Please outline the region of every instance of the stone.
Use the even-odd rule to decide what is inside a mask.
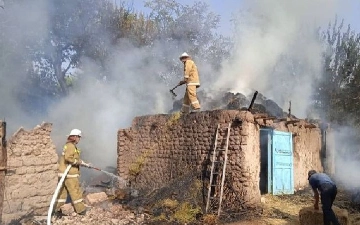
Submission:
[[[100,192],[98,193],[92,193],[87,195],[86,198],[86,202],[91,205],[95,205],[94,204],[108,200],[108,197],[105,192]]]
[[[67,215],[71,215],[74,211],[75,212],[73,207],[71,203],[67,203],[69,204],[64,204],[64,205],[60,207],[63,214]]]

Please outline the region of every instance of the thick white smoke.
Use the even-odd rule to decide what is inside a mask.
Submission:
[[[330,147],[335,151],[334,157],[335,165],[335,178],[338,182],[340,187],[341,186],[351,191],[355,190],[359,191],[360,185],[359,181],[360,179],[360,175],[358,171],[360,170],[359,160],[360,160],[359,138],[357,137],[358,131],[352,127],[345,127],[343,126],[334,128],[332,135],[334,139]]]
[[[120,46],[114,49],[112,60],[106,63],[109,69],[108,77],[113,77],[108,80],[99,81],[92,78],[91,74],[97,73],[90,60],[84,60],[84,65],[85,69],[83,73],[86,77],[81,80],[79,90],[76,90],[60,103],[56,105],[51,109],[48,121],[54,121],[54,134],[60,137],[63,136],[73,128],[80,128],[84,133],[84,137],[80,146],[83,146],[85,159],[99,166],[116,165],[117,150],[117,129],[130,127],[132,120],[135,116],[150,114],[165,113],[172,107],[171,98],[168,87],[159,79],[158,73],[164,70],[163,66],[156,57],[151,57],[157,49],[155,46],[151,51],[135,47],[127,48],[123,48]]]
[[[236,18],[235,48],[230,59],[224,63],[221,75],[216,83],[216,88],[230,88],[234,91],[248,94],[256,90],[278,103],[282,107],[292,100],[292,112],[299,117],[305,117],[307,108],[309,104],[313,88],[313,81],[322,74],[322,45],[316,33],[318,28],[325,25],[335,18],[337,8],[339,1],[331,0],[300,1],[292,0],[267,1],[262,0],[250,0],[243,2],[244,6]]]
[[[13,132],[21,126],[33,125],[34,122],[27,112],[21,109],[20,103],[17,99],[17,93],[23,91],[22,82],[25,77],[26,65],[31,64],[26,55],[26,49],[28,45],[47,36],[48,27],[47,14],[47,0],[38,0],[36,1],[6,2],[11,4],[2,4],[3,8],[0,7],[0,66],[0,100],[1,104],[0,109],[0,118],[9,122],[10,131]]]

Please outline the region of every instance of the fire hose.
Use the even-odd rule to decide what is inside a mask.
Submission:
[[[60,180],[61,181],[59,181],[53,196],[52,198],[48,212],[47,219],[47,225],[51,225],[51,216],[53,211],[53,207],[54,205],[60,190],[65,179],[68,173],[71,168],[71,165],[68,165]]]
[[[66,177],[68,173],[71,168],[71,165],[68,165],[59,182],[57,186],[51,201],[47,216],[47,225],[51,225],[51,216],[53,211],[53,207],[58,196],[60,190]],[[95,167],[90,164],[86,164],[86,167],[100,171],[109,175],[113,176],[112,174],[106,171],[99,168]]]

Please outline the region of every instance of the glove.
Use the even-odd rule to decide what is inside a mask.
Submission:
[[[181,81],[180,81],[178,85],[180,86],[186,83],[187,82],[183,80]]]

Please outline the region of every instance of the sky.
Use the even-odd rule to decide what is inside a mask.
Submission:
[[[199,0],[205,2],[210,6],[210,10],[219,15],[221,19],[219,25],[218,32],[223,35],[227,36],[232,34],[233,30],[233,24],[231,21],[235,15],[240,9],[244,9],[244,0]],[[360,10],[360,0],[344,0],[343,6],[339,6],[337,11],[339,18],[343,18],[346,24],[350,24],[355,30],[360,31],[360,14],[358,13]],[[145,0],[129,0],[128,2],[133,5],[135,10],[138,10],[146,13],[150,11],[143,7]],[[192,0],[178,0],[176,1],[184,5],[192,5],[194,1]],[[119,2],[123,0],[113,0],[116,2]]]

